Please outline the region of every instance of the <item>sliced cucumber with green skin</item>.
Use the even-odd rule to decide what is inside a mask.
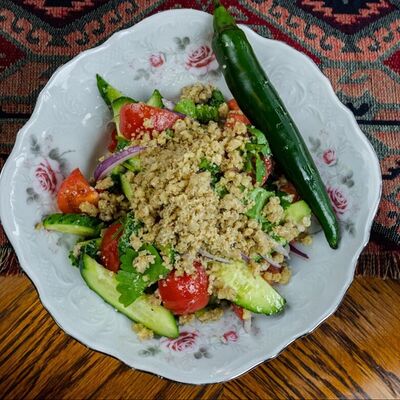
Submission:
[[[124,194],[129,201],[132,202],[134,195],[133,187],[129,181],[129,180],[125,174],[121,174],[120,177],[121,187]]]
[[[103,226],[102,222],[98,219],[84,214],[65,214],[57,213],[48,216],[43,219],[42,224],[45,229],[69,234],[73,234],[85,237],[95,237],[100,235],[100,231]]]
[[[136,102],[135,100],[129,97],[123,96],[125,97],[120,97],[111,102],[111,106],[113,113],[113,121],[115,122],[117,133],[118,135],[123,137],[122,133],[120,131],[120,111],[123,106],[127,104],[137,103]]]
[[[194,119],[196,119],[197,115],[196,106],[193,100],[187,99],[183,99],[176,103],[176,104],[174,108],[174,111],[179,112],[188,116]]]
[[[123,94],[118,90],[112,86],[101,77],[100,75],[96,74],[97,87],[98,87],[99,92],[106,104],[110,106],[113,101],[123,96]]]
[[[155,89],[152,94],[150,98],[147,100],[146,104],[151,106],[160,108],[164,108],[164,105],[162,101],[162,96],[160,92],[156,89]]]
[[[287,220],[290,220],[294,222],[294,223],[301,224],[304,217],[308,217],[311,216],[311,210],[308,205],[304,200],[301,200],[296,202],[289,205],[285,210],[285,215]]]
[[[117,283],[115,273],[108,270],[88,255],[84,253],[81,268],[81,275],[89,287],[95,292],[106,302],[133,321],[140,323],[160,335],[172,338],[178,337],[179,333],[176,321],[172,313],[161,305],[152,304],[149,295],[142,295],[130,305],[125,307],[118,301],[120,294],[116,289]]]
[[[216,262],[212,264],[213,274],[218,285],[227,288],[232,288],[236,295],[236,298],[232,302],[244,308],[253,312],[269,315],[275,314],[280,312],[285,308],[286,300],[277,292],[260,276],[254,276],[246,264],[241,262],[234,262],[226,264]]]

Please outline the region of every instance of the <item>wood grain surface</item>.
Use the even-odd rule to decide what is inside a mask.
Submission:
[[[298,398],[317,399],[330,398],[389,399],[400,398],[400,322],[399,315],[400,293],[400,282],[382,280],[375,278],[357,278],[353,284],[338,312],[312,334],[295,342],[276,359],[265,363],[237,379],[226,383],[197,386],[180,384],[145,373],[131,369],[115,359],[93,351],[66,335],[55,323],[39,301],[37,293],[30,281],[24,276],[0,277],[1,294],[0,299],[1,325],[0,334],[0,398],[11,399],[111,399],[117,398],[132,399],[181,399]]]

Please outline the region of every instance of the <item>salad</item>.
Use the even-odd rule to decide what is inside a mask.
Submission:
[[[231,306],[248,327],[253,313],[271,315],[284,311],[286,302],[276,289],[276,284],[286,284],[290,280],[289,248],[295,240],[307,244],[312,240],[306,229],[310,226],[311,210],[275,163],[267,140],[261,131],[252,126],[234,99],[227,101],[218,89],[208,84],[196,84],[183,88],[179,99],[175,102],[165,99],[157,89],[146,102],[140,102],[125,95],[97,75],[99,92],[113,114],[114,127],[106,155],[100,159],[89,181],[77,168],[64,180],[57,195],[58,213],[45,217],[40,225],[46,229],[80,236],[69,256],[72,265],[79,268],[83,279],[103,300],[135,322],[133,328],[141,339],[151,338],[155,334],[173,338],[179,336],[179,326],[196,318],[204,322],[220,318]]]

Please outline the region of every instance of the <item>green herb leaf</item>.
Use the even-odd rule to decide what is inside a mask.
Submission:
[[[252,140],[254,144],[255,143],[259,145],[266,144],[268,144],[268,142],[265,136],[261,131],[256,128],[252,126],[251,125],[248,129],[252,136]]]
[[[200,161],[199,168],[202,171],[206,171],[210,172],[211,176],[211,186],[214,188],[217,183],[220,179],[222,175],[220,168],[217,164],[211,162],[204,158]]]
[[[101,238],[95,238],[97,239],[92,239],[84,241],[80,241],[76,244],[80,246],[79,256],[75,256],[73,248],[69,253],[69,256],[68,256],[73,266],[78,267],[80,266],[80,262],[83,254],[86,254],[95,259],[97,258],[97,253],[98,253],[101,242]]]
[[[208,105],[215,107],[219,107],[221,104],[225,102],[225,99],[221,91],[217,89],[212,90],[212,94],[211,98],[208,102]]]
[[[267,202],[270,197],[275,194],[266,190],[262,188],[256,188],[250,192],[249,196],[249,200],[254,202],[254,206],[245,213],[250,218],[257,220],[258,222],[262,222],[265,218],[262,215],[262,211]]]
[[[143,275],[136,271],[133,265],[133,260],[137,257],[138,253],[134,250],[132,248],[128,248],[124,254],[120,259],[121,263],[120,268],[116,276],[117,281],[119,282],[117,286],[117,290],[120,294],[119,301],[126,307],[135,301],[143,292],[147,286],[147,282],[143,279]]]
[[[130,142],[130,141],[120,136],[118,136],[116,137],[117,141],[116,151],[118,151],[122,150],[126,147],[129,146]]]
[[[148,279],[148,285],[153,283],[165,277],[170,272],[165,266],[161,257],[158,251],[154,245],[148,244],[144,244],[140,250],[146,250],[155,257],[154,263],[151,264],[145,272],[144,274]]]
[[[256,160],[255,165],[255,172],[256,180],[258,183],[262,183],[266,174],[266,167],[264,161],[261,159],[259,154],[258,153],[255,157]]]
[[[230,193],[229,192],[226,187],[222,185],[218,182],[215,186],[215,191],[220,198],[223,198],[226,194]]]
[[[120,258],[121,266],[116,276],[118,282],[117,291],[121,294],[119,300],[125,307],[129,305],[142,295],[145,289],[150,285],[165,277],[170,272],[163,263],[160,254],[154,246],[150,244],[145,244],[140,248],[139,252],[145,250],[152,254],[155,258],[154,262],[150,265],[143,274],[138,272],[133,266],[133,261],[140,254],[131,248],[127,248],[125,254]]]
[[[120,258],[126,253],[127,249],[131,248],[130,238],[133,233],[137,234],[143,225],[140,221],[136,220],[132,212],[126,215],[122,223],[124,231],[118,242],[118,249]]]

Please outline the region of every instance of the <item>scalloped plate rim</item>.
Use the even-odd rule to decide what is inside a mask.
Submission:
[[[4,207],[9,200],[5,195],[0,196],[0,217],[5,231],[16,252],[19,262],[38,292],[41,303],[59,327],[67,334],[87,347],[113,357],[123,362],[130,367],[136,369],[162,376],[175,381],[192,384],[202,384],[223,382],[241,376],[261,363],[275,358],[291,344],[298,339],[312,332],[336,311],[343,299],[353,280],[356,264],[361,252],[368,242],[374,217],[377,211],[382,191],[382,181],[378,158],[371,144],[359,128],[354,116],[348,108],[343,105],[337,97],[329,80],[321,71],[312,59],[283,42],[265,38],[261,36],[246,26],[240,25],[245,30],[246,34],[252,36],[254,40],[274,42],[279,43],[280,46],[289,48],[300,53],[303,58],[307,59],[318,74],[322,76],[325,83],[329,88],[332,100],[334,100],[341,112],[345,112],[350,119],[354,129],[372,157],[371,169],[376,173],[379,186],[373,206],[370,211],[363,235],[363,240],[358,250],[354,255],[350,263],[349,273],[342,291],[338,293],[336,303],[323,313],[316,324],[290,338],[284,346],[276,350],[273,355],[260,357],[244,363],[244,367],[234,369],[222,379],[199,379],[183,379],[153,366],[142,365],[139,357],[137,361],[137,366],[132,366],[120,356],[114,355],[97,343],[88,343],[79,335],[64,327],[62,323],[52,314],[52,307],[42,290],[39,278],[35,274],[29,267],[29,263],[18,240],[13,237],[12,232],[16,227],[11,215],[6,215]],[[0,187],[8,187],[12,190],[11,179],[13,175],[12,164],[16,162],[25,138],[28,134],[29,129],[34,123],[40,112],[46,92],[61,71],[78,62],[89,53],[93,53],[103,48],[110,46],[120,37],[127,33],[131,32],[155,19],[171,14],[188,13],[210,15],[206,12],[190,9],[177,9],[164,11],[148,17],[132,26],[114,33],[103,43],[93,48],[85,50],[55,70],[53,74],[40,93],[31,116],[24,126],[18,132],[15,144],[0,173]],[[3,189],[2,193],[7,192]]]

